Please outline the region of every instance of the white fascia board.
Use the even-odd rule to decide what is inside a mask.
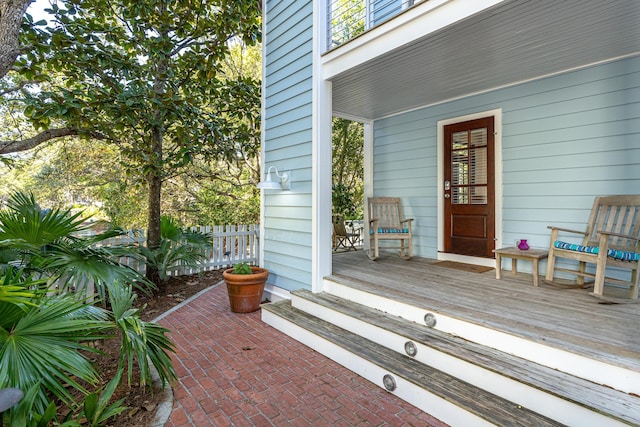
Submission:
[[[467,18],[486,9],[496,5],[506,0],[430,0],[417,5],[398,16],[366,32],[345,44],[322,55],[323,78],[328,80],[351,68],[394,50],[401,46]]]

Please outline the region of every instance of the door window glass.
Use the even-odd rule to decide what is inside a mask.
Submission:
[[[487,204],[487,128],[480,128],[467,131],[452,133],[451,159],[452,171],[452,204]]]

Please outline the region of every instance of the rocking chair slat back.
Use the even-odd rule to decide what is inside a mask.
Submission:
[[[369,198],[369,206],[370,220],[377,219],[379,228],[400,228],[400,224],[402,212],[402,208],[400,204],[400,199],[389,197]]]
[[[627,196],[602,196],[595,199],[587,227],[587,234],[584,244],[588,246],[598,246],[601,237],[599,233],[603,231],[610,233],[608,247],[612,249],[631,251],[636,251],[639,247],[639,241],[635,239],[640,237],[640,195],[629,195]]]

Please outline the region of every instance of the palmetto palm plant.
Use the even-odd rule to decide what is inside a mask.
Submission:
[[[100,298],[104,301],[106,294],[105,284],[116,282],[133,283],[143,290],[145,286],[152,286],[136,271],[116,262],[119,256],[139,256],[138,252],[126,247],[96,247],[101,241],[123,234],[121,229],[113,229],[87,237],[78,236],[88,228],[81,212],[73,213],[69,210],[50,209],[42,210],[31,194],[15,193],[7,203],[7,209],[0,211],[0,251],[8,252],[19,257],[15,261],[30,273],[36,273],[54,282],[62,290],[72,286],[79,292],[87,283],[94,283]]]
[[[174,220],[164,215],[161,219],[161,242],[158,248],[151,250],[145,247],[141,247],[140,251],[145,258],[147,264],[154,266],[158,273],[160,282],[159,284],[161,288],[166,284],[170,270],[181,266],[196,267],[206,259],[206,249],[211,246],[210,237],[206,234],[182,229]]]
[[[0,388],[9,387],[31,392],[32,409],[41,412],[48,406],[49,393],[71,406],[75,403],[69,388],[73,388],[86,392],[85,385],[97,383],[98,375],[90,362],[79,350],[95,351],[86,342],[105,338],[111,329],[106,311],[88,304],[70,294],[47,295],[48,285],[46,279],[35,279],[24,271],[8,267],[0,281],[0,309]]]
[[[126,248],[94,248],[95,243],[106,236],[80,237],[76,234],[84,228],[79,214],[57,210],[42,210],[31,196],[18,193],[11,198],[6,209],[0,211],[0,252],[9,253],[16,257],[11,264],[5,264],[0,271],[0,388],[11,387],[25,391],[25,403],[8,412],[11,425],[20,425],[28,416],[24,411],[34,411],[41,414],[48,408],[50,396],[54,396],[75,410],[79,406],[69,389],[75,389],[86,395],[86,387],[96,383],[98,375],[86,354],[95,352],[90,342],[118,336],[122,338],[122,353],[120,359],[118,377],[126,370],[129,379],[134,358],[141,368],[141,384],[151,384],[150,360],[158,372],[163,383],[176,377],[168,354],[173,346],[166,335],[167,330],[153,323],[141,321],[138,310],[132,307],[135,296],[132,286],[144,283],[144,278],[135,271],[116,262],[117,256],[129,254]],[[94,282],[101,301],[109,301],[111,310],[93,305],[84,292],[66,292],[73,284],[85,283],[90,280]],[[118,231],[110,231],[105,236],[117,235]]]

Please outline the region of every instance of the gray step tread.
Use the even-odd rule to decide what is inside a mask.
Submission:
[[[410,340],[432,348],[486,369],[588,408],[632,425],[640,425],[640,398],[538,364],[500,351],[471,342],[466,340],[371,308],[327,293],[315,293],[305,290],[297,290],[293,294],[349,316],[359,319],[383,329],[391,331]]]
[[[307,330],[375,364],[388,372],[404,379],[498,426],[562,426],[562,424],[463,381],[455,377],[421,363],[404,355],[379,345],[374,342],[292,307],[289,300],[263,305],[262,308]]]

